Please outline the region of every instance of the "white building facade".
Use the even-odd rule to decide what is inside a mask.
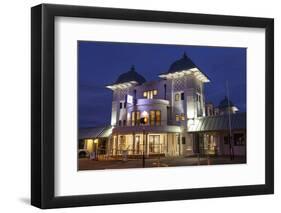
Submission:
[[[189,124],[193,122],[197,117],[205,116],[205,108],[204,85],[210,81],[206,75],[184,54],[181,58],[173,63],[168,71],[159,75],[159,80],[155,81],[147,82],[140,74],[136,72],[134,67],[129,71],[119,76],[116,82],[106,87],[113,91],[112,109],[111,124],[113,128],[111,137],[108,144],[108,152],[112,155],[120,155],[122,151],[127,150],[129,155],[138,155],[144,152],[147,156],[156,155],[172,156],[189,155],[193,154],[193,142],[192,135],[188,133]],[[140,122],[140,118],[146,118],[147,122],[146,125]]]
[[[184,54],[180,59],[172,63],[168,71],[158,75],[159,79],[155,81],[146,82],[145,78],[135,71],[134,67],[119,76],[115,83],[105,86],[112,91],[112,101],[111,124],[103,128],[88,128],[79,130],[79,149],[84,150],[89,153],[94,152],[104,155],[107,159],[111,157],[117,157],[127,153],[129,157],[135,158],[145,155],[149,157],[157,156],[174,157],[182,156],[185,157],[197,154],[210,155],[229,155],[246,156],[246,113],[237,113],[238,109],[226,96],[220,103],[218,107],[214,107],[212,103],[205,103],[204,84],[210,82],[209,78]]]

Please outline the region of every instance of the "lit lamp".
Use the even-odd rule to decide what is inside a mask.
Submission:
[[[145,148],[148,146],[145,146],[145,144],[146,140],[144,139],[145,135],[145,126],[148,122],[148,114],[145,110],[143,113],[142,111],[142,116],[143,116],[140,120],[140,122],[143,126],[143,154],[142,159],[143,159],[142,163],[143,161],[142,165],[143,163],[143,168],[145,168]]]
[[[148,122],[148,118],[146,117],[144,117],[140,119],[140,123],[144,125],[146,125]]]
[[[143,118],[147,117],[145,118],[147,118],[148,116],[148,112],[146,111],[144,111],[141,113]]]

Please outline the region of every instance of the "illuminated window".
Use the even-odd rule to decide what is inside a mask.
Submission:
[[[126,137],[124,136],[120,136],[120,142],[117,144],[119,145],[118,149],[122,150],[126,148]]]
[[[140,154],[142,151],[143,146],[141,146],[141,143],[140,136],[135,136],[135,142],[134,153],[136,154]]]
[[[153,95],[157,95],[157,90],[153,90]]]
[[[155,125],[155,111],[150,111],[149,114],[150,125],[153,126]]]
[[[131,125],[134,126],[135,126],[135,112],[133,110],[131,117],[132,120],[130,121],[132,122]]]
[[[133,126],[141,124],[140,123],[140,112],[138,111],[134,111],[131,113],[131,117],[132,121],[131,119],[131,125]]]
[[[149,153],[161,153],[160,135],[149,135]]]
[[[149,112],[149,124],[152,126],[157,125],[155,126],[160,126],[161,124],[161,111],[159,110],[153,110]]]
[[[147,92],[148,94],[147,99],[153,99],[153,91],[149,91]]]
[[[156,112],[156,126],[160,126],[161,124],[161,112],[162,111],[158,110]]]
[[[184,121],[185,120],[185,116],[183,112],[181,115],[181,120]]]
[[[179,121],[179,116],[180,115],[176,114],[176,121]]]
[[[175,94],[175,101],[179,101],[179,94],[177,94],[179,93]]]
[[[143,96],[147,98],[148,99],[153,99],[153,96],[155,96],[159,93],[158,92],[157,90],[152,90],[148,91],[145,91],[143,94]]]
[[[147,92],[144,92],[143,95],[145,97],[147,97]]]
[[[136,124],[139,125],[140,125],[140,111],[136,111]]]

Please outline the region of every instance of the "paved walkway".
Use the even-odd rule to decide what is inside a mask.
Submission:
[[[145,159],[145,167],[163,167],[186,166],[208,165],[231,164],[237,164],[246,163],[246,159],[243,157],[236,157],[232,160],[228,157],[212,157],[208,159],[207,157],[202,157],[199,159],[196,157],[185,157],[187,158],[179,157],[171,158],[149,159]],[[142,159],[130,159],[126,161],[118,160],[90,160],[85,158],[83,159],[79,159],[79,170],[91,170],[112,169],[135,168],[143,168],[143,163]]]

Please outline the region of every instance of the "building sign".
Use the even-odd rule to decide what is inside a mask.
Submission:
[[[127,95],[127,103],[132,104],[133,104],[133,96],[129,95]]]

